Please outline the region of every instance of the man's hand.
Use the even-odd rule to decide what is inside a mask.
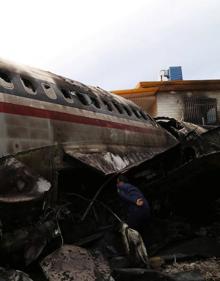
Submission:
[[[144,202],[142,198],[138,198],[140,199],[137,199],[136,204],[138,206],[143,206]]]

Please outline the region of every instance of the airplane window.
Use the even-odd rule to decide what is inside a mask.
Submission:
[[[11,83],[11,79],[10,79],[9,75],[3,72],[0,72],[0,78],[4,80],[5,82],[10,83]]]
[[[105,105],[108,110],[108,111],[112,111],[113,109],[111,103],[109,101],[102,99],[103,104]]]
[[[66,89],[62,88],[60,89],[66,101],[70,102],[68,103],[73,103],[73,101],[70,91]]]
[[[123,114],[123,111],[120,105],[114,101],[112,102],[117,110],[120,114]]]
[[[126,113],[130,116],[132,115],[132,113],[128,107],[124,105],[123,107]]]
[[[142,117],[139,110],[136,110],[137,116],[139,119]]]
[[[146,114],[142,111],[140,111],[140,113],[143,118],[143,119],[148,120],[148,118]]]
[[[101,108],[101,106],[97,98],[92,96],[90,96],[92,103],[96,106],[94,107]]]
[[[87,105],[87,106],[91,104],[91,100],[90,98],[87,94],[80,92],[72,92],[72,94],[74,93],[83,105]]]
[[[151,122],[155,124],[155,121],[150,115],[146,114],[147,117],[150,121],[151,119]]]
[[[50,85],[46,83],[43,83],[41,84],[44,90],[44,91],[49,98],[53,99],[57,99],[57,98],[56,94],[54,90]]]
[[[21,77],[21,80],[24,87],[27,93],[28,92],[30,94],[34,94],[35,96],[36,92],[36,88],[37,89],[33,82],[29,79],[25,77]]]
[[[14,87],[9,74],[3,71],[0,71],[0,85],[4,87],[5,88],[9,89],[13,89]]]
[[[132,108],[132,110],[136,117],[140,119],[141,117],[140,113],[139,112],[136,108]]]

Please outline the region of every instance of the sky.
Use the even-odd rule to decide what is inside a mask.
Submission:
[[[127,0],[37,0],[0,0],[1,9],[0,24],[1,28],[0,49],[0,58],[46,70],[81,82],[88,85],[99,86],[107,90],[114,90],[134,88],[139,81],[152,81],[159,80],[160,70],[167,69],[171,66],[182,66],[183,79],[220,79],[220,0],[137,0],[133,1]]]

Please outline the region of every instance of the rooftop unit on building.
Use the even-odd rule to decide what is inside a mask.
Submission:
[[[167,78],[167,80],[183,80],[182,69],[182,67],[180,66],[170,66],[169,69],[165,70],[161,70],[160,73],[160,75],[161,81],[165,79],[163,78]]]

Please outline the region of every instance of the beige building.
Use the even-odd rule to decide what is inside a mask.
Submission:
[[[206,125],[220,125],[220,80],[179,80],[177,81],[168,81],[146,82],[141,82],[133,89],[111,91],[114,93],[131,100],[140,106],[153,117],[159,116],[172,117],[176,119]]]

